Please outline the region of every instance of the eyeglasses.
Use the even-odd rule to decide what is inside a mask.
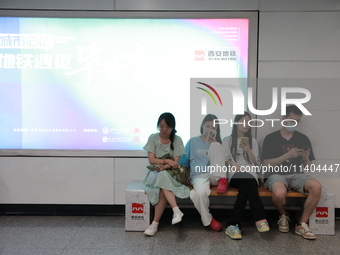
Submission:
[[[168,131],[172,130],[172,128],[167,126],[158,126],[158,129],[161,131]]]

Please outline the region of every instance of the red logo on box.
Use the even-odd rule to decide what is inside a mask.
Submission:
[[[316,210],[316,217],[328,217],[328,207],[317,207]]]
[[[136,203],[132,203],[132,213],[144,213],[144,204]]]
[[[199,50],[197,51],[195,51],[195,61],[204,61],[205,59],[205,51]]]

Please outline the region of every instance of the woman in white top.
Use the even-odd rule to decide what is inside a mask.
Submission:
[[[255,138],[252,138],[251,131],[249,124],[251,117],[247,111],[242,115],[238,115],[235,117],[231,137],[224,139],[222,143],[226,153],[226,158],[227,162],[230,166],[228,176],[229,186],[232,187],[237,188],[239,192],[230,218],[227,224],[227,228],[225,233],[233,239],[241,239],[242,237],[239,227],[239,223],[243,214],[248,199],[252,216],[259,232],[264,232],[269,231],[268,223],[265,218],[265,213],[263,204],[258,193],[258,177],[257,173],[260,160],[258,144]]]

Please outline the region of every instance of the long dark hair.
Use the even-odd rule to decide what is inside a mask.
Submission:
[[[202,135],[204,131],[203,128],[204,124],[209,121],[214,121],[212,120],[218,119],[215,115],[211,114],[209,114],[205,116],[200,127],[200,132]],[[216,124],[216,133],[217,131],[216,137],[216,141],[220,143],[221,144],[222,142],[220,132],[220,128],[219,124]]]
[[[246,116],[248,116],[251,120],[251,117],[249,113],[245,111],[243,115],[236,115],[235,117],[233,126],[232,131],[230,143],[230,150],[233,158],[236,163],[237,156],[237,126],[235,123],[239,121],[242,118]],[[244,135],[244,136],[249,138],[249,145],[252,150],[252,141],[251,128],[249,128],[249,129]],[[251,162],[248,155],[245,151],[243,151],[243,155],[246,160],[251,164]]]
[[[170,135],[170,140],[171,142],[170,147],[173,151],[174,149],[174,144],[173,146],[175,134],[177,132],[175,128],[176,127],[176,123],[175,118],[171,113],[167,112],[160,114],[157,124],[157,128],[159,128],[159,126],[160,122],[164,119],[168,127],[172,128],[172,131]]]

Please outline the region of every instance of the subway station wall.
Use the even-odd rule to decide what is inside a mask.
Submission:
[[[337,47],[340,43],[340,3],[335,0],[308,0],[298,1],[260,0],[256,1],[248,0],[222,0],[212,1],[178,0],[172,1],[162,0],[158,1],[118,0],[82,1],[72,0],[46,1],[2,0],[0,4],[0,10],[59,10],[68,11],[79,10],[111,12],[118,11],[213,11],[259,11],[258,50],[258,73],[257,96],[258,108],[266,107],[263,99],[270,97],[270,85],[268,79],[289,81],[299,79],[312,92],[312,98],[308,104],[313,117],[305,116],[300,130],[308,135],[314,147],[316,158],[316,164],[327,165],[340,163],[340,137],[337,131],[339,126],[340,112],[338,97],[340,83],[329,83],[324,81],[340,79],[340,52]],[[125,189],[131,180],[142,180],[146,173],[147,158],[145,152],[145,157],[136,158],[50,157],[0,157],[0,203],[23,204],[125,204]],[[339,175],[328,177],[317,175],[323,185],[336,194],[340,193]],[[261,145],[265,135],[280,128],[267,126],[255,132]],[[280,118],[279,108],[271,117]],[[336,196],[336,207],[340,208],[340,198]],[[308,86],[308,78],[312,81]]]

